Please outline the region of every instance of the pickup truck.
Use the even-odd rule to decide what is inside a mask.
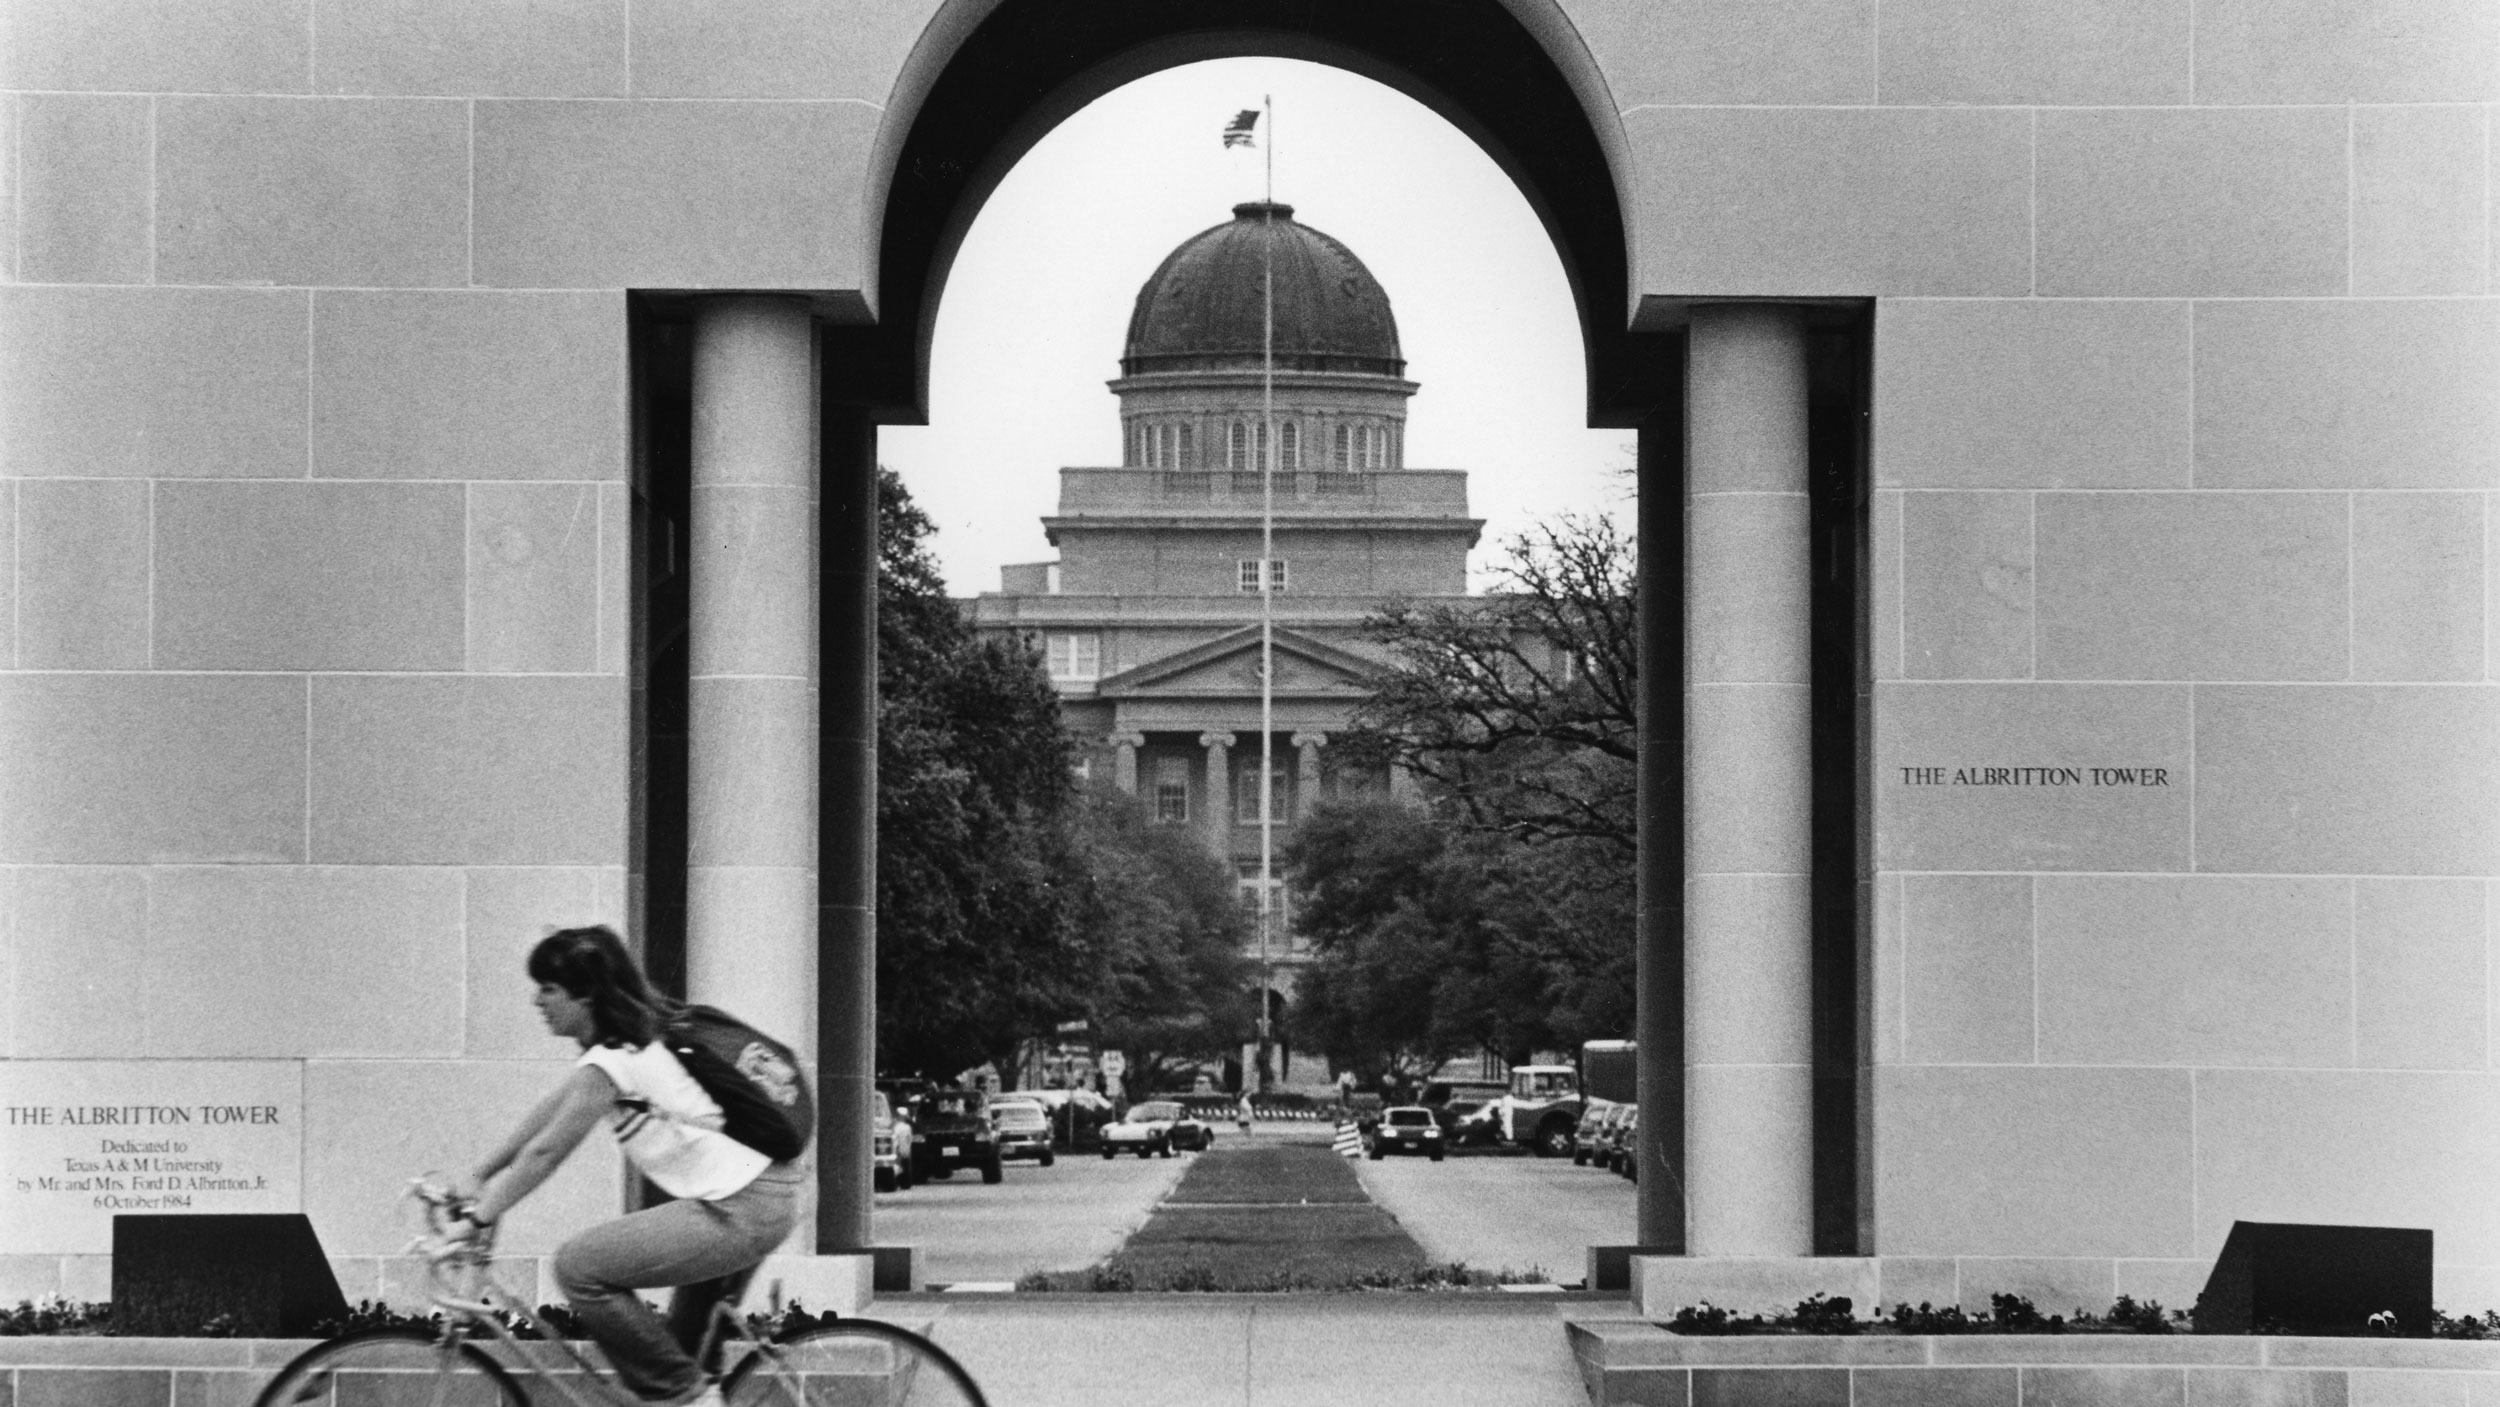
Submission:
[[[1570,1065],[1522,1065],[1511,1068],[1508,1089],[1497,1103],[1497,1122],[1502,1143],[1530,1148],[1538,1157],[1567,1157],[1572,1155],[1578,1122],[1586,1101],[1580,1091],[1577,1071]]]
[[[912,1163],[915,1179],[947,1179],[959,1168],[978,1168],[985,1184],[1002,1182],[1003,1166],[995,1133],[987,1117],[982,1094],[976,1090],[943,1088],[930,1091],[920,1101],[912,1138]]]

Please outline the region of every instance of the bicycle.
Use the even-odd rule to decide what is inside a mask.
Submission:
[[[408,1195],[422,1207],[427,1230],[409,1248],[425,1252],[438,1328],[382,1327],[351,1331],[312,1347],[287,1364],[254,1401],[260,1407],[533,1407],[521,1383],[534,1378],[572,1407],[639,1407],[637,1399],[492,1275],[490,1237],[455,1241],[446,1235],[448,1219],[462,1203],[438,1182],[419,1177]],[[717,1381],[733,1407],[812,1407],[833,1402],[889,1404],[893,1407],[988,1407],[975,1381],[950,1354],[918,1333],[868,1319],[821,1320],[776,1337],[761,1337],[726,1299],[714,1307],[696,1362],[735,1361]],[[507,1320],[527,1325],[548,1348],[528,1347]]]

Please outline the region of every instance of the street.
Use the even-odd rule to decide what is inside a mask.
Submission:
[[[923,1278],[932,1285],[971,1282],[1011,1282],[1034,1270],[1076,1270],[1110,1255],[1177,1181],[1192,1154],[1147,1159],[1062,1154],[1049,1169],[1030,1162],[1009,1163],[1000,1184],[986,1186],[974,1171],[874,1198],[878,1242],[920,1247]]]
[[[1166,1160],[1063,1155],[1052,1168],[1010,1163],[1001,1184],[987,1187],[972,1172],[875,1199],[879,1242],[920,1247],[923,1278],[931,1285],[1012,1282],[1030,1272],[1081,1269],[1112,1253],[1172,1188],[1194,1155],[1180,1154]],[[1435,1163],[1417,1157],[1354,1162],[1364,1188],[1436,1262],[1460,1261],[1479,1269],[1539,1270],[1558,1283],[1581,1279],[1587,1246],[1632,1241],[1633,1185],[1605,1171],[1519,1154],[1470,1154]],[[1325,1142],[1331,1132],[1325,1124],[1260,1124],[1253,1141]],[[1229,1127],[1218,1132],[1218,1147],[1238,1146],[1238,1135]]]
[[[1568,1158],[1539,1158],[1520,1152],[1454,1154],[1438,1164],[1416,1156],[1357,1161],[1359,1177],[1376,1204],[1391,1212],[1434,1262],[1461,1261],[1476,1269],[1541,1270],[1556,1283],[1576,1282],[1584,1277],[1587,1246],[1626,1243],[1634,1241],[1635,1189],[1631,1181],[1601,1169],[1573,1165]]]

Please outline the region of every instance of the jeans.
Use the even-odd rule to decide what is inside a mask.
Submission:
[[[801,1169],[785,1163],[769,1167],[744,1189],[720,1201],[676,1200],[607,1222],[567,1240],[555,1253],[554,1275],[585,1330],[601,1345],[622,1383],[647,1403],[678,1403],[699,1393],[705,1374],[690,1353],[699,1344],[714,1303],[742,1289],[750,1271],[785,1240],[796,1221]],[[638,1288],[678,1287],[665,1320],[633,1292]]]

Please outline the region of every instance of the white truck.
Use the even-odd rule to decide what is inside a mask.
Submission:
[[[1578,1073],[1572,1065],[1516,1065],[1510,1070],[1508,1089],[1498,1102],[1496,1119],[1502,1143],[1530,1148],[1538,1157],[1571,1156],[1578,1121],[1586,1102],[1581,1092]]]

